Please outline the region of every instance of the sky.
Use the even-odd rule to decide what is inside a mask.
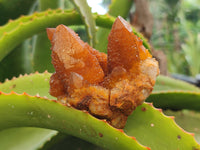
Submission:
[[[88,4],[92,9],[93,14],[95,12],[97,12],[99,14],[105,14],[106,13],[106,9],[103,8],[100,4],[101,4],[103,0],[87,0]]]

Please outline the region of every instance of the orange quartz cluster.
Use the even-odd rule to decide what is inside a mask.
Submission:
[[[101,119],[104,119],[116,128],[124,128],[127,118],[133,111],[140,104],[148,97],[152,90],[156,80],[156,77],[159,73],[159,68],[157,62],[143,45],[142,40],[135,35],[134,34],[130,25],[122,18],[118,17],[114,23],[108,38],[108,55],[100,52],[92,48],[81,40],[76,33],[69,28],[63,25],[60,25],[55,28],[48,28],[47,31],[48,37],[52,45],[52,62],[56,71],[51,77],[50,82],[50,94],[56,97],[61,102],[72,106],[78,109],[87,111],[94,116]]]

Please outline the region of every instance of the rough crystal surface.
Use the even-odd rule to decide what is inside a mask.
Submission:
[[[102,119],[106,119],[108,123],[117,128],[123,128],[125,125],[128,117],[138,105],[140,105],[149,95],[153,89],[155,83],[156,77],[159,73],[158,63],[145,48],[142,43],[142,40],[133,33],[130,25],[122,18],[118,17],[113,25],[108,38],[108,55],[100,52],[92,48],[81,40],[76,33],[69,28],[63,25],[60,25],[56,28],[47,29],[48,37],[52,45],[52,62],[56,71],[51,77],[50,82],[50,94],[58,98],[62,103],[66,103],[77,109],[85,110],[96,117]]]

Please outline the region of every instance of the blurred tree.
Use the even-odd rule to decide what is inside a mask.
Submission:
[[[183,44],[187,44],[191,35],[195,38],[199,37],[197,35],[200,31],[199,25],[200,13],[200,1],[196,0],[165,0],[167,1],[161,0],[150,0],[150,5],[151,11],[154,17],[154,24],[153,33],[151,39],[152,44],[154,45],[155,49],[159,49],[164,51],[167,55],[168,63],[168,68],[169,72],[174,73],[179,73],[189,75],[195,75],[191,73],[191,67],[196,67],[187,61],[188,58],[195,60],[197,65],[198,61],[191,55],[192,53],[191,51],[194,48],[190,48],[191,50],[183,50]],[[189,45],[192,46],[191,42]],[[189,35],[190,31],[192,33]]]
[[[147,0],[134,0],[135,10],[134,12],[130,14],[130,20],[131,24],[135,27],[137,31],[141,32],[149,41],[152,35],[153,29],[153,24],[154,22],[152,13],[150,12],[149,5],[149,1]],[[154,57],[159,61],[160,69],[161,74],[167,75],[167,62],[165,54],[161,51],[158,51],[154,50],[153,46],[151,46],[151,51]]]

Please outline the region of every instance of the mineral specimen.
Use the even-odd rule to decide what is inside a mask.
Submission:
[[[140,104],[148,97],[152,90],[156,80],[156,77],[159,73],[159,68],[157,62],[143,45],[142,40],[133,33],[130,25],[122,18],[118,17],[114,23],[108,38],[108,55],[100,52],[92,48],[81,40],[76,33],[69,28],[63,25],[60,25],[55,28],[48,28],[47,31],[48,37],[52,45],[52,62],[56,71],[51,77],[50,82],[50,94],[56,97],[60,102],[65,103],[77,109],[85,110],[94,116],[100,119],[104,119],[113,126],[117,128],[124,128],[127,118],[133,111]]]

